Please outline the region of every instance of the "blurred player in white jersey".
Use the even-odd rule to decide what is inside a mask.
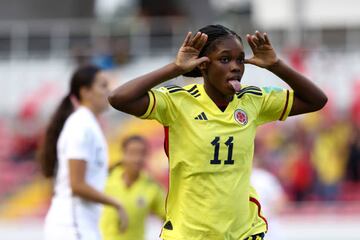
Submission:
[[[280,225],[277,220],[277,216],[282,209],[286,203],[286,196],[280,183],[278,179],[271,173],[263,168],[259,162],[259,160],[255,158],[254,161],[254,167],[252,173],[251,179],[251,183],[259,195],[260,200],[262,209],[268,220],[269,227],[265,239],[270,240],[280,240],[284,239],[281,233]]]
[[[43,173],[47,177],[54,177],[54,192],[49,210],[45,220],[45,240],[101,240],[98,225],[101,204],[110,205],[116,209],[122,220],[122,230],[126,229],[127,217],[120,203],[115,199],[106,195],[102,192],[104,187],[107,175],[107,144],[97,117],[108,108],[107,96],[109,92],[107,76],[98,68],[93,66],[86,66],[77,70],[72,77],[70,85],[70,91],[60,104],[52,118],[45,134],[45,138],[39,153],[39,158]],[[74,109],[73,101],[77,102],[78,107]]]

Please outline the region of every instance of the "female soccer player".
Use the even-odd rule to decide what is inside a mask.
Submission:
[[[122,145],[123,155],[121,162],[112,168],[104,191],[109,195],[121,201],[129,218],[129,222],[127,230],[123,233],[119,231],[118,225],[120,218],[114,209],[110,207],[105,207],[100,220],[100,226],[103,240],[145,240],[145,223],[149,214],[152,213],[163,219],[165,216],[165,209],[164,207],[165,199],[163,190],[142,171],[145,160],[148,154],[148,146],[144,138],[135,135],[129,137],[124,140]]]
[[[70,85],[70,91],[61,103],[55,112],[46,131],[44,142],[40,151],[40,161],[44,175],[48,177],[54,177],[54,192],[49,210],[45,220],[45,239],[52,240],[63,239],[76,240],[80,239],[95,240],[100,240],[98,222],[100,215],[100,203],[114,207],[122,219],[122,229],[126,228],[127,217],[121,205],[117,200],[102,193],[107,175],[107,144],[97,118],[108,106],[107,97],[109,92],[107,76],[98,68],[88,65],[77,70],[72,77]],[[72,97],[79,105],[75,111],[72,103]]]
[[[189,32],[180,48],[175,61],[161,68],[130,81],[114,90],[109,98],[111,105],[118,110],[147,119],[155,119],[165,126],[165,150],[169,157],[170,173],[165,223],[160,237],[167,240],[192,239],[230,240],[261,239],[266,231],[265,219],[257,208],[257,219],[254,213],[255,208],[260,206],[250,186],[250,179],[256,127],[264,123],[277,120],[284,120],[290,115],[296,115],[319,110],[327,103],[327,96],[309,80],[295,71],[278,58],[267,35],[256,31],[254,35],[247,35],[247,41],[254,55],[249,59],[245,59],[243,44],[241,38],[233,31],[220,25],[210,25],[201,29],[194,36]],[[293,90],[267,87],[243,86],[240,83],[244,70],[245,63],[267,69],[287,83]],[[154,86],[180,75],[202,77],[205,84],[194,84],[184,87],[173,86],[152,90]]]

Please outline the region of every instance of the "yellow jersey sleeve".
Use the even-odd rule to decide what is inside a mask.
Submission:
[[[140,118],[143,119],[152,119],[156,120],[160,123],[165,126],[169,126],[176,119],[177,113],[177,109],[176,105],[173,100],[173,97],[167,88],[161,87],[162,88],[150,90],[148,93],[149,100],[149,104],[147,110]]]
[[[265,123],[277,120],[285,121],[288,116],[292,107],[293,103],[293,91],[285,89],[273,87],[262,87],[262,94],[263,92],[260,110],[257,119],[257,125],[261,125]]]
[[[165,219],[165,194],[161,187],[156,184],[155,183],[154,190],[155,190],[154,193],[150,208],[150,211],[157,216],[162,219]]]

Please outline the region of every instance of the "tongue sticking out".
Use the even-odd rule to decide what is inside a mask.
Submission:
[[[239,92],[241,90],[241,86],[239,81],[237,80],[230,80],[229,82],[232,86],[235,91],[235,92]]]

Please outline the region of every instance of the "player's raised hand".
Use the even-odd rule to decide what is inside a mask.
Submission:
[[[261,33],[257,30],[254,35],[249,34],[248,33],[246,37],[248,43],[252,49],[253,55],[250,59],[245,59],[245,63],[247,63],[255,65],[264,68],[268,68],[275,64],[278,60],[275,51],[272,46],[268,37],[267,33]]]
[[[207,35],[203,33],[198,32],[193,36],[191,32],[189,32],[186,37],[181,47],[180,48],[176,57],[175,64],[182,69],[184,73],[188,72],[192,70],[197,66],[204,62],[209,61],[208,57],[204,57],[198,58],[200,52],[202,48],[203,48],[207,41]]]

